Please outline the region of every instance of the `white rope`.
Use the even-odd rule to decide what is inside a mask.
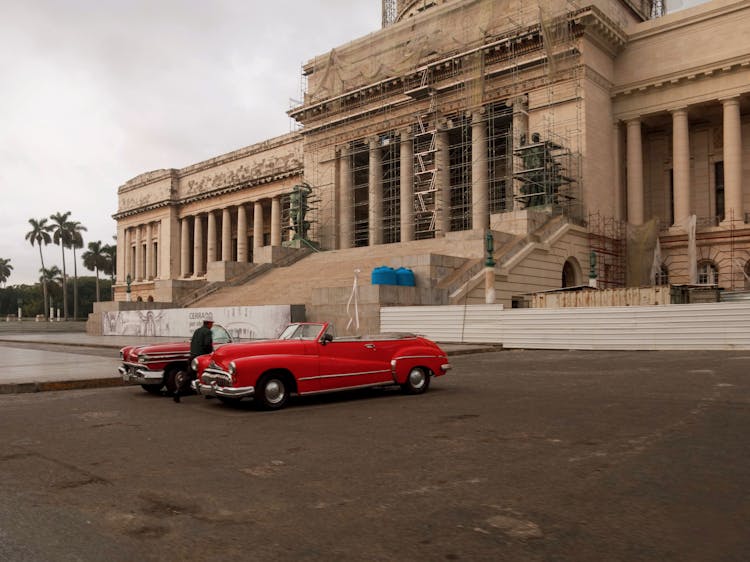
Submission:
[[[358,274],[362,271],[359,269],[354,269],[354,278],[352,290],[346,308],[347,313],[349,316],[349,320],[346,327],[347,333],[354,324],[355,330],[359,330],[358,298]],[[350,307],[353,301],[354,307],[354,317],[350,314]]]

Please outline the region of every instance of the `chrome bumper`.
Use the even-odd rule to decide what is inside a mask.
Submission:
[[[208,396],[234,398],[243,398],[252,397],[254,394],[254,386],[242,387],[218,386],[216,383],[208,384],[199,383],[196,379],[191,382],[191,388],[199,394],[201,395]]]
[[[164,375],[164,370],[153,371],[137,367],[123,365],[118,368],[119,375],[120,374],[125,382],[128,382],[140,384],[162,384]]]
[[[444,374],[445,373],[452,368],[451,364],[447,363],[442,365],[441,366],[441,370]]]

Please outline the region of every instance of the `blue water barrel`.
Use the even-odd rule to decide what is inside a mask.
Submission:
[[[381,266],[373,269],[371,277],[371,283],[374,285],[378,284],[391,285],[397,285],[397,279],[395,270],[391,267],[385,266]]]
[[[415,286],[415,278],[414,274],[412,270],[408,268],[400,267],[396,271],[397,284],[403,286]]]

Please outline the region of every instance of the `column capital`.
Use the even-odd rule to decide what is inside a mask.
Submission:
[[[724,107],[728,106],[739,105],[740,101],[740,95],[737,95],[728,97],[720,98],[717,100],[720,101]]]
[[[684,113],[687,114],[688,108],[685,104],[684,106],[680,106],[669,108],[668,110],[672,115],[676,115]]]
[[[477,124],[475,123],[483,122],[486,115],[487,111],[485,107],[481,107],[476,109],[471,112],[472,124]]]
[[[506,107],[513,107],[514,109],[518,106],[524,106],[528,104],[528,97],[525,93],[521,95],[516,96],[509,98],[506,102]]]

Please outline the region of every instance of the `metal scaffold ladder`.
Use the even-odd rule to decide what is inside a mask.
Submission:
[[[417,125],[414,137],[414,200],[415,222],[415,235],[417,239],[434,237],[437,215],[437,194],[436,177],[437,173],[436,150],[436,139],[437,135],[436,124],[436,100],[434,95],[430,95],[430,105],[428,111],[421,113],[417,115]],[[422,79],[424,87],[427,76],[426,70]]]

